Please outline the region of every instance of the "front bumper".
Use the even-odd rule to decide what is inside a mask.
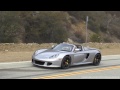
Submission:
[[[32,58],[32,61],[33,65],[45,67],[61,67],[61,65],[62,59],[57,59],[59,58],[53,59],[40,59]]]

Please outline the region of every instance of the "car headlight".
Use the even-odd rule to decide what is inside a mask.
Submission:
[[[60,55],[58,54],[56,54],[54,55],[49,57],[50,59],[52,58],[56,58]]]

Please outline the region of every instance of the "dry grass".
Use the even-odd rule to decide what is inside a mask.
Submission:
[[[10,43],[12,44],[7,43],[5,44],[0,44],[0,62],[6,62],[21,61],[30,61],[31,59],[31,57],[35,50],[43,48],[49,48],[55,43],[51,43],[47,44],[46,43],[42,44],[31,43],[27,44],[24,44],[20,43],[22,44],[18,44]],[[120,48],[119,50],[120,46],[120,43],[89,43],[89,45],[88,43],[89,47],[97,48],[100,49],[100,50],[103,56],[104,55],[109,55],[120,54]],[[84,46],[85,46],[85,44],[81,44]]]
[[[48,43],[50,44],[42,43],[44,44],[30,43],[27,44],[23,43],[18,44],[10,43],[2,43],[4,44],[0,44],[0,51],[6,51],[19,52],[24,52],[28,51],[26,52],[30,51],[34,51],[38,49],[44,48],[48,48],[52,46],[54,43]]]
[[[0,52],[0,62],[10,62],[23,61],[27,61],[31,60],[31,55],[32,57],[33,52],[29,51],[31,52]]]

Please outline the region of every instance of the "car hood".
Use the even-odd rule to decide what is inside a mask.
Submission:
[[[35,57],[39,59],[42,58],[40,59],[45,59],[57,54],[64,53],[68,52],[66,51],[59,51],[51,50],[48,50],[44,51],[36,55]]]

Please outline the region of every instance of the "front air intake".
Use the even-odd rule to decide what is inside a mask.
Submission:
[[[44,65],[45,62],[39,61],[35,61],[35,64]]]
[[[52,63],[50,62],[48,62],[47,65],[52,65]]]

